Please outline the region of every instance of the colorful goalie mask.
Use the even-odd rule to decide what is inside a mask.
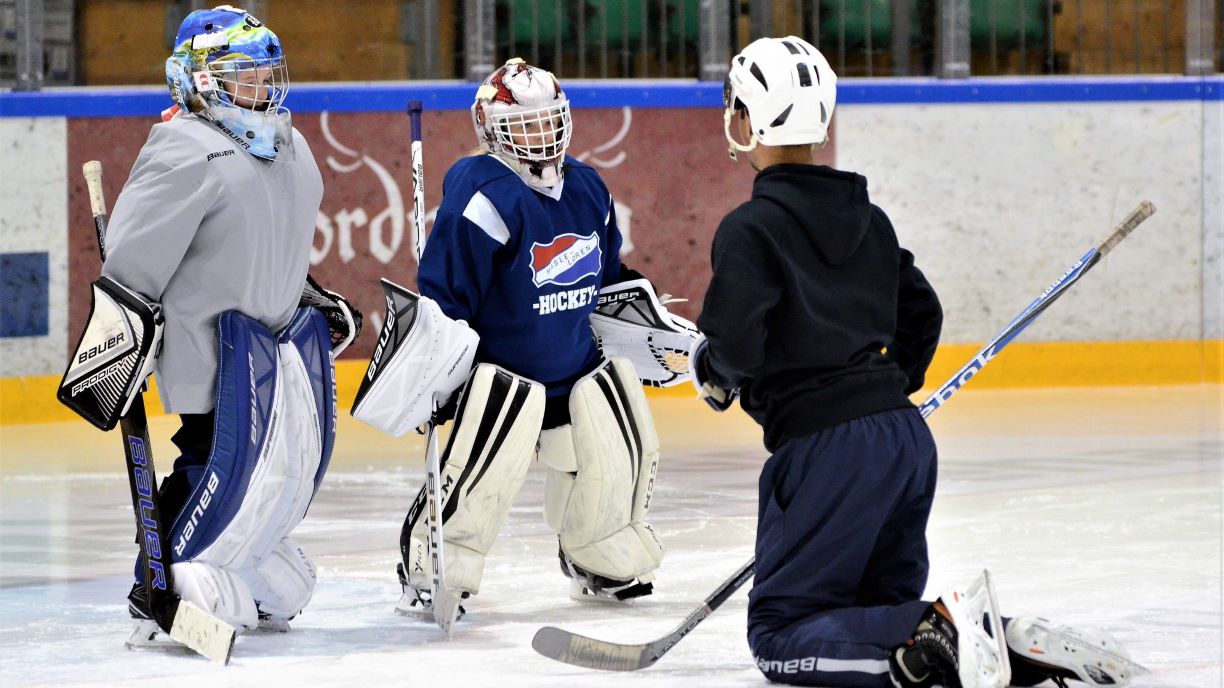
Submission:
[[[564,157],[572,135],[572,123],[568,100],[553,73],[529,65],[519,58],[513,58],[485,79],[479,88],[472,109],[473,124],[482,148],[496,155],[513,169],[532,187],[543,190],[556,186],[562,181]]]
[[[173,99],[184,112],[192,112],[213,123],[238,145],[256,157],[271,160],[292,152],[291,114],[281,106],[288,90],[288,74],[280,41],[276,35],[246,11],[226,4],[215,8],[194,11],[185,18],[177,32],[173,54],[166,61],[166,77]]]

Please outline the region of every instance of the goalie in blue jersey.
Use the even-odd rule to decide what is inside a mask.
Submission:
[[[456,161],[444,179],[444,196],[421,260],[418,279],[422,302],[434,301],[447,321],[465,321],[479,336],[473,371],[452,403],[455,422],[442,459],[444,557],[447,589],[463,598],[479,591],[486,556],[534,457],[547,465],[544,512],[559,541],[559,562],[576,598],[628,599],[648,594],[664,551],[646,519],[658,460],[658,441],[641,383],[669,384],[685,378],[672,369],[658,342],[672,336],[687,373],[687,344],[695,334],[692,324],[666,312],[647,281],[621,265],[621,243],[612,196],[595,170],[565,154],[573,131],[569,101],[552,73],[512,58],[480,84],[471,112],[482,152]],[[424,487],[401,531],[403,612],[430,608]],[[618,303],[602,310],[603,339],[591,328],[601,293]],[[649,307],[628,309],[654,321],[635,323],[617,315],[628,301]],[[614,351],[627,333],[640,338],[639,357],[631,351]]]

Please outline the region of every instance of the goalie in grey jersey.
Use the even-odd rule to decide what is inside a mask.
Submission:
[[[288,85],[280,40],[247,11],[223,6],[191,13],[181,25],[165,69],[175,105],[151,131],[112,212],[102,279],[95,284],[95,305],[87,331],[115,313],[99,306],[105,296],[138,301],[164,316],[164,332],[144,332],[143,337],[162,336],[160,353],[152,347],[153,367],[164,410],[181,416],[182,425],[172,438],[181,454],[161,486],[162,541],[171,561],[176,593],[243,631],[263,626],[287,630],[287,622],[309,602],[315,582],[315,567],[289,535],[303,517],[327,467],[334,439],[335,415],[334,357],[359,333],[360,315],[342,297],[324,290],[307,275],[315,221],[323,191],[321,176],[308,145],[281,106]],[[138,623],[129,645],[167,643],[152,620],[138,560],[137,579],[129,597],[131,613]]]

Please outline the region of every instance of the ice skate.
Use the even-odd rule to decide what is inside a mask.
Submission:
[[[435,621],[431,591],[427,588],[418,588],[411,583],[405,574],[402,563],[397,565],[397,572],[402,590],[401,597],[395,608],[396,613],[405,616],[431,622]],[[467,610],[461,605],[456,620],[463,617]],[[460,599],[467,599],[469,595],[465,592],[461,594]]]
[[[577,565],[563,552],[559,552],[561,570],[571,581],[570,598],[576,601],[611,602],[621,602],[653,594],[653,583],[634,580],[615,580],[586,571]]]
[[[269,633],[288,633],[291,629],[289,622],[293,617],[286,617],[270,614],[260,610],[258,614],[258,624],[253,632],[264,634]]]
[[[189,647],[170,638],[169,634],[162,630],[157,622],[153,620],[146,589],[143,583],[134,583],[128,597],[130,615],[134,624],[132,632],[125,642],[125,647],[130,650],[190,651]]]
[[[1062,688],[1068,688],[1067,680],[1078,680],[1091,685],[1126,687],[1134,677],[1149,673],[1148,669],[1131,660],[1125,648],[1111,635],[1103,631],[1078,629],[1053,623],[1041,617],[1027,616],[1010,619],[1005,634],[1007,647],[1010,652],[1014,686],[1031,686],[1049,679]]]

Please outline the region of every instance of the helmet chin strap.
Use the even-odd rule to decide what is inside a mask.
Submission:
[[[748,152],[756,148],[759,141],[755,131],[752,131],[748,144],[739,144],[733,137],[730,131],[732,112],[731,108],[724,109],[724,134],[729,144],[728,149],[728,155],[733,161],[738,159],[738,152]]]
[[[542,189],[550,189],[556,186],[561,180],[561,176],[559,173],[560,162],[546,164],[539,162],[533,162],[528,165],[527,170],[528,176],[527,181],[530,186]]]

